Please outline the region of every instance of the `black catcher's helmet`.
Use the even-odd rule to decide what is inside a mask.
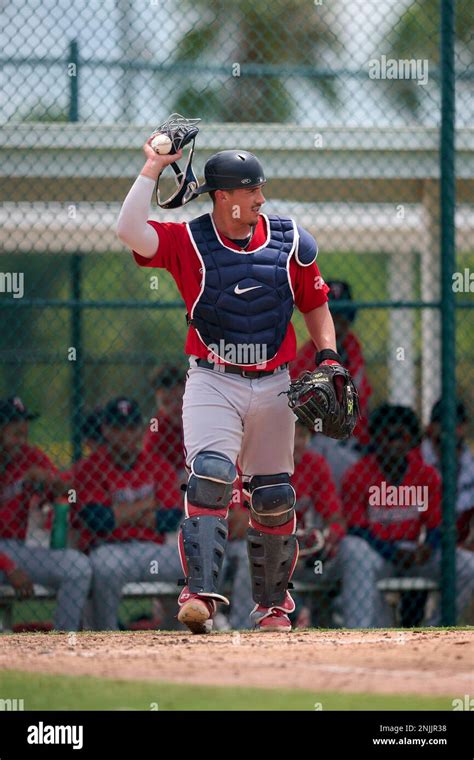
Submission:
[[[206,163],[204,170],[205,182],[194,193],[199,194],[219,189],[224,190],[243,188],[251,188],[266,182],[262,165],[255,155],[244,150],[223,150],[210,157]]]

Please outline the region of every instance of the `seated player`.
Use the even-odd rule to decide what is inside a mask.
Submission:
[[[419,443],[420,433],[418,421],[414,412],[407,407],[383,404],[371,413],[369,429],[373,443],[373,453],[367,454],[347,472],[343,483],[342,500],[349,533],[342,539],[337,558],[342,584],[341,600],[344,626],[351,628],[385,627],[391,625],[391,616],[383,593],[378,591],[376,584],[379,579],[407,575],[439,580],[440,570],[440,508],[441,486],[440,477],[434,468],[421,462],[419,456],[411,450]]]
[[[319,579],[325,580],[332,572],[331,568],[341,540],[345,533],[345,528],[340,499],[329,467],[324,457],[310,448],[311,433],[307,427],[298,421],[295,428],[294,460],[295,468],[292,478],[292,484],[298,496],[296,505],[297,534],[299,545],[299,559],[294,576],[295,580],[317,583]],[[307,615],[307,625],[311,625],[311,610],[299,609],[298,620]]]
[[[472,599],[474,594],[474,457],[466,441],[466,430],[468,422],[467,408],[461,400],[456,402],[456,447],[457,469],[456,517],[457,533],[456,568],[460,596],[458,605],[461,612],[469,603]],[[441,466],[441,401],[438,401],[433,407],[425,437],[421,445],[421,454],[425,462],[433,466],[439,471]]]
[[[340,310],[331,309],[335,328],[337,341],[337,351],[341,358],[342,363],[350,373],[359,393],[360,419],[354,431],[354,437],[359,443],[364,445],[369,442],[368,431],[368,405],[372,389],[367,374],[361,345],[352,328],[357,312],[356,307],[348,307]],[[315,347],[313,342],[309,340],[299,349],[295,361],[290,364],[291,379],[295,379],[304,371],[313,369]],[[327,279],[326,283],[330,290],[328,294],[330,309],[332,303],[342,300],[352,301],[352,293],[350,285],[346,282]],[[329,462],[331,469],[336,468],[333,473],[337,481],[340,474],[340,458],[345,456],[340,443],[329,440],[329,445],[336,446],[336,451],[331,451]],[[328,440],[318,433],[313,440],[314,446],[328,444]],[[321,449],[320,453],[327,457],[328,452]]]
[[[58,630],[79,630],[83,608],[89,591],[92,572],[88,558],[73,549],[52,550],[43,546],[25,545],[29,512],[39,508],[39,504],[47,500],[53,500],[68,488],[53,463],[42,450],[28,444],[28,422],[38,416],[28,412],[19,396],[0,402],[0,552],[10,560],[2,572],[11,580],[12,571],[14,588],[20,586],[30,595],[33,582],[57,590],[57,604],[54,619],[54,628]]]
[[[151,377],[151,384],[155,395],[156,411],[145,434],[144,443],[145,450],[158,453],[172,465],[184,482],[186,482],[183,446],[182,413],[182,401],[185,383],[185,371],[175,365],[165,365],[156,370]]]
[[[0,553],[0,583],[8,582],[13,587],[19,599],[24,599],[32,597],[34,593],[33,584],[30,577],[19,567],[15,563],[8,555]]]
[[[466,430],[468,422],[466,405],[461,401],[456,402],[456,447],[457,469],[457,491],[456,506],[458,541],[459,546],[474,552],[474,457],[466,441]],[[421,455],[425,462],[433,466],[439,471],[441,467],[441,401],[438,401],[433,407],[424,440],[421,445]]]
[[[109,402],[104,409],[102,428],[105,443],[89,456],[78,463],[74,469],[74,483],[77,494],[76,517],[83,527],[82,547],[89,552],[93,571],[92,594],[92,627],[96,630],[113,630],[118,628],[118,612],[123,586],[129,582],[160,581],[177,581],[182,573],[177,546],[165,542],[166,533],[177,531],[182,511],[180,504],[182,499],[174,469],[162,456],[143,450],[143,421],[137,402],[121,396]]]

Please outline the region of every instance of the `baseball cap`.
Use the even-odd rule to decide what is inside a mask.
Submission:
[[[326,283],[330,290],[328,294],[329,302],[334,301],[352,301],[353,299],[351,286],[347,282],[338,280],[327,280]],[[345,307],[335,312],[347,318],[351,323],[355,318],[357,309],[354,307]]]
[[[421,432],[418,418],[414,410],[409,407],[401,405],[393,405],[388,403],[384,403],[372,411],[369,418],[369,430],[371,437],[374,437],[383,431],[386,431],[388,440],[393,440],[394,436],[393,433],[401,428],[405,431],[408,432],[417,445],[419,441]]]
[[[102,422],[107,425],[123,428],[130,427],[137,427],[142,424],[142,415],[138,404],[135,400],[125,397],[117,397],[107,403],[104,410]]]
[[[33,420],[41,416],[37,413],[33,413],[28,410],[19,396],[13,396],[5,400],[0,400],[0,424],[7,424],[10,422],[22,420]]]

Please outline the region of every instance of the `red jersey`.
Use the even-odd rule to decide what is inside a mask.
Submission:
[[[342,362],[351,375],[358,390],[361,416],[354,430],[354,436],[364,445],[369,442],[368,425],[368,404],[372,389],[366,372],[364,359],[360,342],[354,333],[349,330],[339,349],[341,356]],[[310,339],[299,349],[295,360],[290,367],[291,378],[296,379],[303,371],[312,371],[315,367],[315,357],[317,349]]]
[[[158,431],[153,431],[148,428],[145,434],[143,445],[145,451],[158,454],[168,461],[179,473],[185,466],[182,425],[180,421],[158,414],[157,417],[159,421]]]
[[[77,462],[71,471],[77,498],[74,523],[81,528],[81,548],[86,548],[89,544],[94,543],[95,537],[77,519],[77,513],[89,503],[97,503],[110,508],[121,503],[131,503],[154,495],[157,509],[178,507],[182,505],[182,495],[179,489],[175,470],[167,461],[157,454],[141,451],[133,465],[127,469],[119,466],[112,457],[107,446],[100,447],[88,457]],[[107,541],[146,540],[163,543],[164,537],[151,528],[134,524],[122,524],[107,536]]]
[[[342,484],[342,499],[348,526],[355,526],[370,529],[374,536],[386,541],[417,540],[423,525],[428,529],[439,527],[441,520],[441,479],[433,467],[422,463],[419,457],[408,453],[408,467],[401,483],[394,488],[386,479],[374,455],[368,455],[362,458],[347,471]],[[401,487],[418,486],[416,491],[412,490],[413,497],[409,498],[407,490]]]
[[[189,236],[186,223],[161,223],[149,220],[149,224],[157,230],[159,237],[159,245],[155,256],[150,259],[145,258],[133,251],[136,264],[145,267],[164,268],[173,276],[189,314],[200,293],[202,279],[201,264]],[[323,281],[316,263],[305,267],[300,266],[293,255],[290,260],[289,269],[290,278],[297,308],[304,314],[327,303],[328,286]],[[265,368],[269,370],[294,359],[296,354],[296,338],[293,326],[291,322],[283,341],[275,357],[268,361]],[[200,339],[194,327],[190,324],[185,345],[185,354],[194,355],[208,360],[209,350]],[[247,249],[249,253],[263,245],[267,236],[265,218],[260,214],[253,236]],[[224,244],[236,250],[242,250],[233,241],[221,235]]]
[[[298,528],[313,527],[322,527],[315,524],[314,517],[319,515],[326,523],[342,514],[341,502],[328,464],[322,455],[310,450],[306,450],[301,459],[296,465],[291,480],[297,496],[296,510],[297,524]]]
[[[59,474],[55,466],[43,451],[36,447],[25,444],[10,460],[0,474],[0,537],[6,539],[15,539],[24,541],[26,537],[29,507],[34,491],[26,486],[23,481],[30,467],[35,466],[40,467],[54,474]]]
[[[15,569],[16,565],[10,557],[5,554],[0,554],[0,573],[3,572],[5,573],[10,572]]]

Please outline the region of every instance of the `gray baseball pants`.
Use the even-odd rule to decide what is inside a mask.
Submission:
[[[0,539],[0,551],[8,556],[29,576],[33,583],[57,590],[57,603],[54,618],[54,626],[55,630],[76,631],[80,627],[83,610],[90,589],[92,574],[92,569],[89,558],[80,552],[72,549],[64,549],[52,550],[48,548],[26,545],[21,541],[13,539]],[[0,571],[0,582],[6,582],[5,574]]]

